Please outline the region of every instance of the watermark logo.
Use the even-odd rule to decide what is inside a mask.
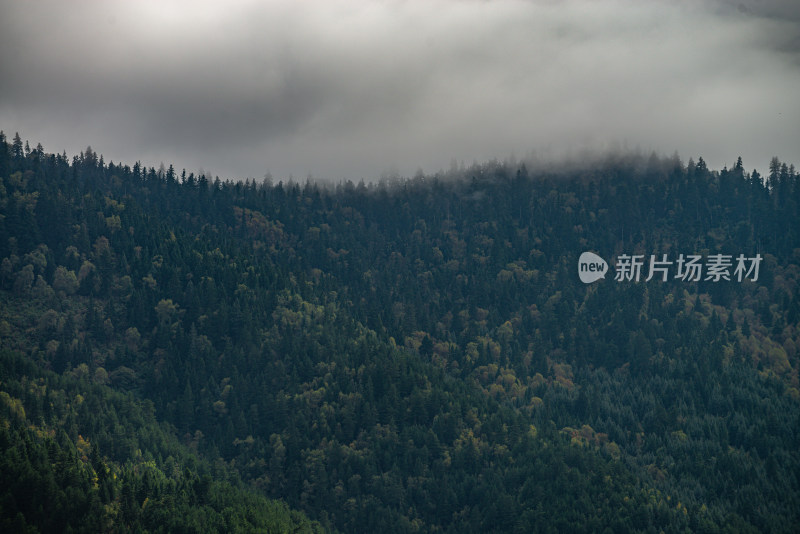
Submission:
[[[583,252],[579,259],[579,276],[581,281],[587,284],[592,283],[601,278],[604,278],[608,270],[608,264],[603,258],[591,252]]]
[[[621,254],[616,259],[614,280],[618,282],[627,281],[638,282],[642,280],[648,282],[654,278],[660,278],[663,283],[671,278],[689,282],[706,281],[717,282],[721,280],[742,282],[746,278],[754,282],[758,280],[760,264],[763,258],[759,253],[750,258],[741,253],[736,257],[724,254],[710,254],[704,261],[702,256],[693,254],[687,255],[681,254],[674,260],[670,259],[666,253],[659,257],[654,254],[647,256],[643,254],[637,255]],[[580,280],[584,283],[589,284],[605,277],[609,267],[603,258],[591,252],[585,252],[580,255],[578,268]]]

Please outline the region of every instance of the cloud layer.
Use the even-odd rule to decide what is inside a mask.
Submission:
[[[157,166],[161,162],[192,171],[202,168],[224,178],[262,177],[268,171],[276,178],[376,179],[386,171],[409,175],[419,168],[430,172],[449,167],[451,160],[469,162],[531,154],[559,157],[570,151],[618,146],[705,158],[712,167],[730,166],[740,154],[747,168],[765,169],[771,155],[800,165],[800,53],[800,9],[770,0],[683,2],[619,0],[448,1],[420,2],[393,0],[369,3],[333,1],[219,3],[215,2],[58,2],[50,0],[14,3],[0,8],[0,128],[43,144],[48,151],[76,153],[89,144],[108,159]]]

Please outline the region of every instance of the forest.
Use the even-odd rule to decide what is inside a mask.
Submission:
[[[72,157],[0,135],[0,531],[18,532],[797,532],[800,518],[800,178],[794,166],[774,158],[766,171],[746,171],[741,159],[718,171],[703,161],[642,154],[610,155],[591,164],[527,168],[524,164],[493,161],[440,173],[372,182],[222,181],[206,174],[109,162],[90,148]],[[670,276],[636,280],[607,277],[587,285],[578,276],[578,257],[588,250],[610,262],[625,255],[711,258],[720,255],[740,256],[762,258],[757,276],[691,280]]]

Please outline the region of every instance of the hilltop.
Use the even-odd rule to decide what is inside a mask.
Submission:
[[[0,460],[5,483],[0,500],[0,526],[18,531],[53,531],[62,523],[76,530],[158,531],[162,529],[379,532],[791,531],[800,521],[800,351],[800,181],[794,167],[775,159],[764,177],[737,162],[729,169],[709,170],[704,163],[656,156],[620,158],[585,167],[535,169],[492,162],[453,173],[366,184],[223,182],[205,175],[108,162],[90,149],[71,159],[0,136]],[[730,280],[688,279],[615,280],[613,273],[589,285],[578,278],[578,257],[590,250],[614,265],[625,255],[659,258],[698,255],[706,268],[714,255],[731,256]],[[757,276],[735,277],[736,257],[762,258]],[[60,524],[40,510],[57,510]]]

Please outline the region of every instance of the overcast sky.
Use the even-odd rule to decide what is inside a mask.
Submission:
[[[407,176],[449,168],[452,161],[470,164],[495,158],[558,157],[588,148],[626,147],[668,155],[677,150],[684,162],[702,155],[712,169],[732,165],[740,154],[747,170],[765,171],[772,155],[800,167],[800,2],[768,0],[667,0],[395,1],[367,2],[319,0],[259,2],[73,1],[0,1],[0,127],[10,139],[15,132],[49,152],[77,153],[90,145],[107,160],[158,167],[161,162],[192,172],[202,169],[225,179],[261,178],[269,171],[275,179],[375,179],[389,172]]]

